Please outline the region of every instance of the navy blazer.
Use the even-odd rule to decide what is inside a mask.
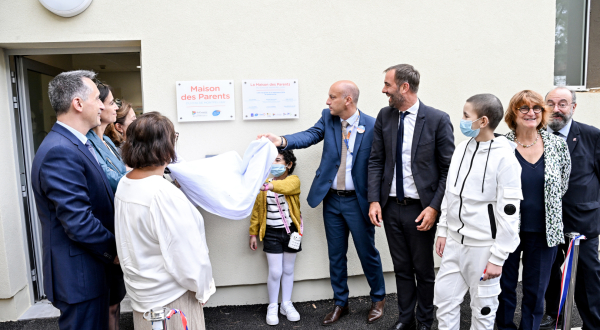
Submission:
[[[568,189],[562,199],[563,203],[563,221],[565,233],[577,232],[588,237],[597,237],[600,233],[600,130],[592,126],[573,121],[566,141],[571,155],[571,173],[568,185]]]
[[[42,227],[44,291],[50,301],[58,300],[72,304],[95,298],[108,291],[106,265],[112,263],[116,255],[116,247],[114,234],[114,195],[105,174],[94,157],[83,143],[67,129],[57,123],[43,141],[38,150],[33,161],[31,178],[38,214]]]
[[[309,205],[314,208],[320,204],[327,194],[337,173],[341,161],[342,137],[340,116],[331,116],[329,108],[322,111],[322,116],[314,126],[305,131],[285,136],[287,143],[286,149],[300,149],[309,147],[324,140],[324,143],[320,165],[316,172],[307,200]],[[373,130],[375,119],[361,111],[360,115],[359,124],[365,127],[364,133],[358,133],[355,138],[351,173],[360,208],[366,221],[370,224],[368,215],[369,205],[367,201],[367,169],[373,136]]]
[[[411,150],[411,167],[413,177],[423,209],[430,206],[439,212],[446,187],[446,180],[452,155],[455,150],[453,128],[448,114],[440,110],[430,107],[419,101],[420,103],[415,126]],[[387,202],[395,172],[397,135],[399,122],[399,111],[391,107],[384,107],[378,114],[374,129],[373,145],[370,158],[368,174],[369,202],[380,202],[382,208]]]

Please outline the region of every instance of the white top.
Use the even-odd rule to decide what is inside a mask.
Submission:
[[[411,162],[411,152],[415,126],[420,103],[417,98],[417,102],[405,111],[409,113],[404,118],[404,131],[402,151],[402,163],[403,185],[405,198],[419,199],[419,197],[412,173]],[[394,173],[389,196],[396,197],[396,167],[394,167]],[[400,117],[399,119],[398,126],[400,125]],[[397,152],[394,149],[393,152]]]
[[[519,225],[520,203],[523,198],[521,187],[521,167],[513,152],[517,145],[507,140],[504,136],[499,136],[490,141],[482,142],[477,142],[472,138],[461,143],[456,149],[452,157],[448,173],[445,194],[443,199],[437,233],[439,237],[449,237],[466,246],[490,246],[490,256],[488,260],[497,266],[502,266],[510,253],[514,252],[520,243],[519,232]]]
[[[267,193],[267,197],[266,204],[267,208],[266,223],[267,227],[274,228],[285,228],[279,210],[276,200],[274,192],[269,190]],[[285,195],[281,194],[278,194],[280,205],[285,216],[289,227],[292,222],[289,213],[289,209],[286,200]],[[268,182],[272,182],[271,178]]]
[[[134,180],[124,176],[119,182],[115,196],[115,233],[118,253],[127,291],[130,296],[133,310],[143,313],[153,308],[162,307],[175,300],[188,291],[195,292],[199,302],[204,303],[216,291],[206,242],[203,218],[195,207],[190,203],[182,192],[166,180],[159,176],[152,176],[142,179]]]
[[[345,190],[356,190],[353,183],[351,171],[352,171],[352,163],[353,157],[350,152],[350,151],[354,152],[354,144],[357,133],[358,135],[357,129],[359,125],[359,110],[357,110],[351,117],[347,119],[348,125],[346,131],[351,133],[348,143],[349,147],[347,151],[346,159],[346,163]],[[337,190],[337,173],[330,188]],[[341,143],[345,143],[341,135],[336,138],[340,139]],[[343,120],[340,117],[340,125]]]

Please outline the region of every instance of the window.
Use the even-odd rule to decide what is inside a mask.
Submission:
[[[555,52],[554,69],[554,86],[568,86],[575,89],[585,89],[587,84],[588,54],[589,8],[589,0],[556,0]]]

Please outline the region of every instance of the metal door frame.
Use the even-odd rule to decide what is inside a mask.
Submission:
[[[19,162],[24,166],[25,182],[21,181],[21,189],[23,196],[27,201],[23,200],[24,206],[24,210],[28,216],[25,220],[27,240],[26,244],[29,250],[29,267],[33,292],[34,300],[40,300],[45,298],[43,286],[42,265],[42,246],[41,225],[39,221],[31,184],[31,165],[35,156],[33,136],[32,131],[30,95],[29,92],[28,70],[51,76],[56,76],[64,70],[19,56],[15,56],[16,74],[17,87],[19,106],[19,113],[22,154],[23,160]],[[23,168],[19,170],[23,174]]]

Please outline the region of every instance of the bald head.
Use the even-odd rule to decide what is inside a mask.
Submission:
[[[350,96],[352,100],[352,103],[356,106],[358,101],[359,95],[359,90],[357,86],[354,82],[347,80],[342,80],[337,82],[332,85],[332,89],[334,88],[340,91],[342,96],[344,99]]]
[[[549,96],[553,96],[557,94],[562,94],[567,93],[571,94],[571,100],[567,100],[573,103],[576,103],[576,93],[575,91],[568,88],[567,87],[559,86],[560,87],[556,87],[546,94],[546,100],[548,100]]]

